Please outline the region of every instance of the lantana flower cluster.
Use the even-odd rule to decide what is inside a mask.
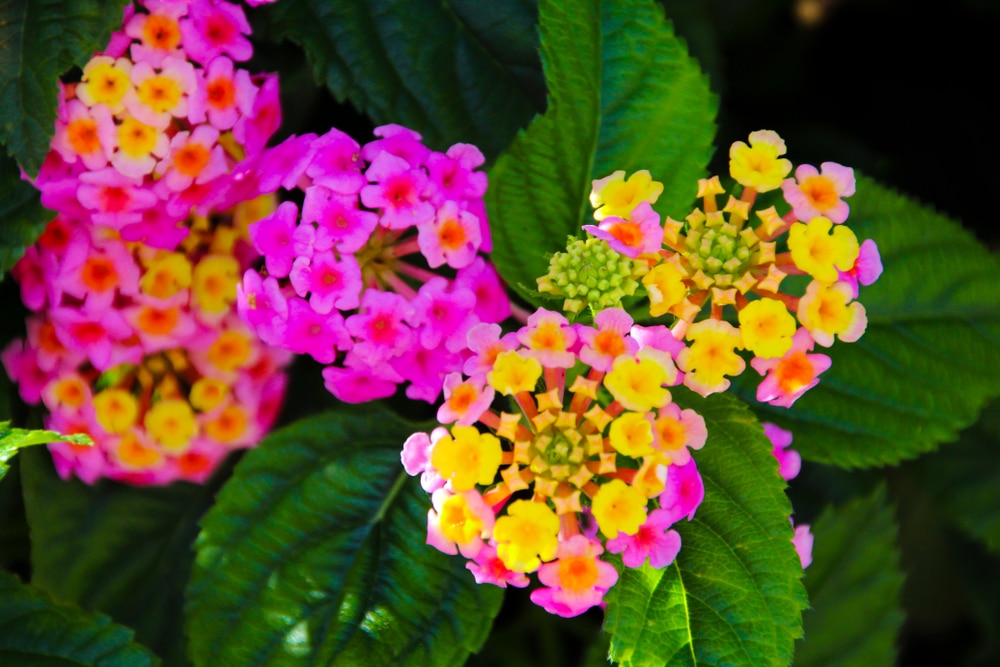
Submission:
[[[412,435],[403,446],[402,463],[409,474],[418,475],[434,506],[428,513],[428,543],[448,554],[461,553],[477,582],[525,588],[534,572],[543,586],[531,592],[531,599],[548,611],[569,618],[599,604],[619,575],[605,553],[621,554],[625,567],[663,567],[672,562],[680,549],[680,535],[670,527],[682,518],[692,518],[705,492],[690,450],[702,448],[707,436],[704,419],[693,410],[679,408],[667,387],[682,381],[673,356],[682,347],[665,326],[640,327],[621,308],[600,311],[593,327],[570,323],[562,314],[540,309],[518,331],[503,336],[498,325],[481,323],[469,330],[468,345],[474,353],[462,370],[445,378],[444,401],[437,414],[441,427]]]
[[[57,442],[50,446],[60,476],[74,475],[90,484],[102,476],[138,484],[162,484],[177,480],[203,481],[229,451],[255,445],[275,419],[287,383],[283,369],[291,355],[262,345],[238,318],[235,307],[236,281],[255,256],[247,238],[247,224],[273,209],[273,201],[263,197],[210,217],[192,216],[186,240],[175,249],[167,250],[125,241],[113,230],[59,215],[15,267],[24,303],[34,312],[27,321],[27,338],[14,341],[1,355],[9,376],[18,383],[21,397],[31,405],[42,401],[49,410],[44,426],[66,434],[85,433],[96,443],[92,448]]]
[[[302,205],[287,200],[270,216],[249,227],[254,246],[264,257],[264,269],[247,271],[239,288],[239,313],[265,343],[310,356],[323,365],[326,388],[342,401],[354,403],[390,396],[405,382],[407,397],[433,402],[440,396],[445,375],[460,371],[468,355],[465,336],[475,324],[500,322],[510,314],[510,303],[496,271],[478,254],[491,248],[483,196],[487,186],[486,175],[478,170],[485,158],[473,145],[456,144],[443,153],[428,149],[418,133],[394,124],[375,129],[376,138],[363,146],[336,128],[323,135],[293,137],[268,152],[252,172],[263,188],[303,189]]]
[[[249,197],[239,189],[231,174],[239,161],[258,154],[279,125],[281,116],[276,75],[251,74],[235,64],[251,58],[250,27],[241,6],[222,0],[147,0],[127,7],[122,30],[115,34],[105,52],[93,56],[83,69],[81,81],[62,85],[52,149],[35,182],[42,192],[42,204],[75,220],[86,221],[119,231],[123,239],[171,249],[188,233],[183,224],[193,206],[203,216],[211,209],[221,210]]]
[[[647,265],[640,280],[648,293],[651,317],[671,316],[675,335],[690,343],[677,357],[678,367],[685,372],[685,385],[703,396],[728,389],[731,378],[744,372],[747,363],[737,351],[746,350],[753,356],[750,365],[765,378],[757,389],[757,400],[788,408],[818,381],[818,376],[830,367],[830,357],[813,352],[815,346],[830,347],[836,338],[844,342],[855,342],[867,328],[866,311],[858,298],[858,285],[870,285],[882,273],[881,261],[874,240],[860,243],[846,223],[850,208],[844,200],[856,191],[853,170],[829,161],[819,169],[801,164],[793,173],[783,140],[771,130],[751,133],[748,144],[736,141],[730,149],[730,174],[737,184],[720,210],[718,196],[726,194],[718,176],[699,181],[697,195],[703,203],[682,221],[661,218],[652,207],[664,188],[646,170],[628,176],[622,170],[594,182],[591,197],[597,223],[583,228],[627,257]],[[776,205],[756,206],[759,194],[780,190],[784,200]],[[543,289],[554,280],[551,275],[539,282]],[[785,280],[791,276],[805,276],[804,280]],[[782,215],[776,206],[789,209]]]

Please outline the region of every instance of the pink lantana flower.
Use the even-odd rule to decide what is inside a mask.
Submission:
[[[368,183],[362,171],[363,163],[359,156],[361,148],[358,142],[345,133],[334,128],[313,142],[313,158],[305,173],[312,179],[314,186],[320,186],[331,193],[343,195],[356,195]]]
[[[413,170],[407,161],[387,152],[381,152],[372,162],[365,175],[371,183],[360,190],[361,202],[367,207],[380,210],[380,224],[391,230],[423,225],[432,221],[435,216],[434,207],[422,197],[427,185],[427,177],[422,172]]]
[[[586,225],[582,228],[595,237],[607,241],[611,247],[620,253],[633,258],[646,254],[659,252],[663,241],[664,231],[660,221],[660,217],[652,208],[648,202],[642,202],[633,209],[628,219],[616,216],[603,217],[598,226]]]
[[[659,569],[672,563],[681,549],[681,537],[675,530],[668,530],[671,525],[670,513],[662,509],[657,509],[649,514],[646,521],[635,535],[622,534],[606,543],[609,553],[622,553],[622,561],[626,567],[638,568],[648,561],[650,567]]]
[[[237,61],[247,61],[252,55],[252,46],[245,36],[251,34],[250,26],[242,9],[237,5],[224,2],[215,3],[195,2],[190,4],[188,18],[180,20],[180,26],[184,48],[192,59],[202,64],[207,64],[216,57],[225,54]]]
[[[502,329],[498,324],[481,322],[470,329],[467,335],[468,349],[474,354],[465,361],[463,371],[470,378],[485,377],[488,372],[492,370],[498,354],[505,351],[511,351],[517,347],[516,334],[511,333],[502,336]]]
[[[528,586],[530,582],[526,574],[508,569],[501,559],[497,555],[496,548],[488,544],[483,546],[475,557],[465,565],[472,573],[477,583],[482,584],[487,583],[506,588],[508,584],[515,587],[524,588]]]
[[[288,300],[288,321],[284,331],[283,345],[296,354],[309,354],[318,362],[324,364],[333,363],[338,349],[350,349],[351,341],[345,330],[343,318],[339,311],[333,310],[324,315],[314,310],[304,299],[293,297]]]
[[[436,217],[430,222],[418,226],[418,243],[422,253],[426,257],[431,268],[437,268],[446,263],[453,268],[461,268],[471,263],[477,255],[481,240],[480,222],[477,217],[467,210],[460,210],[455,202],[447,201],[438,209]]]
[[[406,323],[413,315],[413,306],[399,294],[369,290],[363,294],[360,312],[346,319],[347,330],[358,340],[354,347],[354,352],[368,363],[375,364],[385,361],[404,352],[409,348],[414,337],[413,331]]]
[[[771,442],[773,447],[772,452],[779,464],[779,472],[786,481],[796,478],[801,468],[801,457],[797,451],[789,448],[792,442],[792,433],[772,423],[761,423],[765,434]]]
[[[224,149],[218,144],[219,130],[209,125],[200,125],[191,132],[178,132],[170,141],[170,155],[157,166],[157,173],[163,175],[162,181],[168,190],[175,192],[187,189],[194,183],[201,184],[211,181],[228,171]]]
[[[97,224],[115,229],[119,229],[128,224],[141,221],[143,211],[154,206],[159,202],[157,196],[135,179],[126,176],[114,168],[107,168],[100,170],[81,173],[76,191],[80,204],[90,211],[92,220]]]
[[[276,278],[272,276],[262,279],[256,271],[248,270],[244,275],[242,283],[237,285],[237,297],[238,313],[241,319],[253,328],[262,341],[271,345],[277,345],[284,340],[286,323],[288,319],[288,299],[281,291]]]
[[[424,348],[435,349],[442,345],[450,352],[460,352],[467,348],[466,334],[477,321],[471,311],[475,302],[475,297],[471,291],[462,288],[452,289],[445,278],[436,276],[422,286],[412,300],[413,314],[408,320],[415,329],[419,329],[420,343]]]
[[[397,124],[389,124],[375,128],[373,134],[380,138],[367,143],[361,150],[361,155],[363,159],[371,163],[383,152],[402,159],[412,167],[417,167],[426,163],[432,151],[423,144],[421,135],[415,131]]]
[[[451,373],[445,377],[443,386],[444,400],[437,413],[437,420],[443,424],[455,423],[459,425],[473,425],[489,408],[495,395],[495,390],[488,385],[484,386],[483,381],[474,379],[463,380],[460,373]]]
[[[524,354],[538,359],[543,366],[549,367],[570,368],[574,365],[576,358],[572,351],[578,335],[564,315],[541,308],[528,317],[527,326],[517,333],[519,342],[528,348]]]
[[[810,525],[807,524],[795,525],[795,533],[792,542],[799,557],[803,569],[808,568],[812,562],[812,553],[814,538],[810,530]]]
[[[351,255],[345,255],[338,261],[332,254],[315,256],[310,260],[300,256],[295,259],[289,275],[290,282],[298,295],[304,297],[309,296],[309,303],[318,314],[329,314],[333,309],[348,310],[358,307],[362,288],[361,272],[356,260]]]
[[[539,580],[549,588],[537,589],[531,593],[531,600],[551,613],[566,617],[576,616],[601,603],[607,590],[617,582],[618,576],[614,566],[597,558],[604,550],[599,542],[592,541],[582,535],[576,535],[567,540],[560,542],[556,561],[541,565],[538,571]]]
[[[634,355],[640,343],[629,335],[634,322],[625,310],[617,308],[609,308],[598,313],[594,320],[597,329],[581,325],[577,330],[582,346],[579,357],[594,369],[604,372],[611,372],[615,359],[624,354]]]
[[[691,459],[690,449],[698,450],[703,447],[707,439],[707,430],[703,416],[690,409],[682,409],[674,402],[659,410],[654,425],[654,431],[656,436],[655,447],[668,462],[681,466],[687,464]]]
[[[342,366],[329,366],[322,371],[326,389],[337,398],[346,403],[362,403],[392,396],[396,391],[398,383],[404,381],[400,375],[384,364],[376,366],[365,361],[352,351],[347,354]]]
[[[432,493],[432,509],[428,510],[427,528],[427,543],[446,554],[455,555],[460,552],[467,558],[474,558],[484,546],[483,538],[488,538],[492,533],[495,522],[495,515],[478,491],[474,489],[457,494],[448,488],[440,488]]]
[[[666,486],[659,498],[661,508],[667,511],[671,524],[676,522],[685,517],[690,521],[704,498],[704,487],[702,479],[693,458],[689,462],[683,465],[671,465],[667,467]]]
[[[470,144],[454,144],[444,155],[437,153],[428,156],[426,162],[433,189],[432,200],[440,206],[444,201],[479,198],[485,194],[487,187],[487,179],[485,173],[474,171],[486,161],[479,149]]]
[[[273,214],[249,226],[250,237],[254,245],[264,257],[268,274],[277,278],[289,276],[296,255],[293,240],[299,208],[292,202],[283,202]]]
[[[849,215],[849,205],[842,199],[855,194],[855,181],[853,169],[831,162],[825,162],[821,164],[822,173],[810,165],[803,164],[796,168],[795,179],[786,179],[781,186],[785,199],[793,208],[793,214],[800,220],[808,221],[817,216],[823,216],[837,224],[843,223]]]
[[[401,459],[405,471],[412,476],[421,475],[420,484],[427,493],[432,493],[447,483],[436,470],[430,464],[430,453],[434,443],[449,434],[444,427],[438,427],[429,434],[422,432],[414,433],[404,442]]]
[[[510,300],[503,282],[494,266],[486,261],[483,257],[479,256],[470,264],[458,270],[455,279],[455,286],[468,289],[473,292],[476,298],[474,313],[481,322],[500,322],[511,316]],[[486,251],[484,246],[479,249]]]
[[[235,68],[232,60],[224,56],[219,56],[210,62],[204,75],[204,84],[195,88],[190,101],[190,117],[192,122],[197,123],[203,122],[206,118],[211,125],[221,131],[230,130],[240,118],[251,115],[257,92],[248,71]]]
[[[819,375],[828,370],[831,365],[830,357],[823,354],[811,354],[815,344],[807,328],[802,327],[794,334],[792,347],[781,358],[767,359],[756,357],[751,360],[751,366],[760,374],[766,376],[758,387],[756,398],[759,401],[782,407],[791,407],[805,392],[819,383]]]
[[[122,314],[114,310],[106,310],[96,315],[89,315],[76,309],[67,307],[57,307],[49,311],[56,334],[62,344],[69,348],[84,349],[94,367],[100,370],[105,370],[119,363],[136,362],[137,349],[124,348],[113,344],[118,341],[122,341],[132,336],[132,329]]]
[[[302,211],[302,223],[316,223],[318,233],[329,239],[343,253],[354,253],[364,247],[378,223],[378,215],[358,208],[356,196],[338,194],[326,187],[319,185],[314,185],[306,189]]]
[[[159,67],[163,59],[168,56],[183,57],[181,42],[182,36],[178,20],[187,13],[187,3],[173,2],[151,2],[147,0],[145,6],[150,13],[135,13],[125,21],[124,33],[135,41],[131,46],[131,53],[133,60],[147,62],[155,67]]]
[[[99,103],[90,108],[76,99],[68,101],[57,119],[55,136],[52,141],[52,149],[58,152],[67,163],[75,163],[78,159],[82,161],[88,170],[94,171],[105,167],[115,145],[115,136],[116,130],[111,113],[107,106]]]
[[[868,286],[876,282],[883,272],[883,266],[876,242],[871,239],[867,239],[859,246],[859,254],[853,266],[846,271],[838,271],[838,282],[846,283],[852,288],[853,298],[857,299],[859,292],[859,285]]]

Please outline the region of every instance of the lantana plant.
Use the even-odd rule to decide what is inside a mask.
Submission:
[[[931,153],[960,145],[958,125],[935,120],[888,151],[831,126],[860,114],[860,72],[847,56],[886,40],[843,40],[833,73],[798,55],[824,17],[863,11],[849,3],[796,3],[797,39],[781,39],[760,2],[703,13],[666,3],[711,69],[704,71],[654,0],[424,3],[290,0],[145,0],[81,3],[53,0],[0,5],[0,213],[0,268],[6,275],[0,360],[10,380],[0,436],[0,663],[98,665],[574,666],[612,663],[623,667],[907,665],[928,617],[926,580],[952,591],[964,612],[951,665],[991,664],[996,551],[997,425],[985,406],[1000,394],[1000,264],[954,221],[879,184],[899,147],[919,144],[922,183],[939,184],[966,163]],[[810,102],[807,85],[785,90],[761,53],[781,44],[780,77],[804,72],[823,94]],[[754,57],[721,66],[742,40],[754,43]],[[867,97],[890,86],[881,67]]]

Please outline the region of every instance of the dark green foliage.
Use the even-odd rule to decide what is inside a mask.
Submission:
[[[273,38],[291,40],[305,49],[317,80],[326,85],[339,101],[348,100],[376,124],[399,123],[421,132],[427,144],[440,151],[457,142],[475,143],[490,160],[496,157],[545,102],[537,57],[536,12],[534,0],[507,0],[487,3],[459,0],[447,2],[387,0],[354,0],[332,3],[321,0],[291,0],[277,3],[267,10],[265,19]]]
[[[815,540],[812,565],[806,570],[805,582],[812,608],[804,613],[805,640],[797,643],[795,667],[884,667],[895,663],[895,641],[904,619],[899,600],[904,578],[899,568],[899,558],[896,544],[897,530],[892,510],[887,504],[884,485],[868,497],[855,500],[841,507],[830,508],[811,526]]]
[[[539,5],[542,56],[549,96],[548,108],[515,141],[491,171],[487,202],[494,241],[492,258],[505,280],[525,298],[539,306],[534,281],[546,273],[550,253],[565,250],[567,236],[582,236],[581,226],[592,220],[589,199],[592,180],[619,171],[649,170],[654,178],[664,183],[665,190],[655,207],[661,212],[682,210],[687,213],[711,153],[715,100],[697,63],[691,59],[660,8],[650,0],[619,2],[592,0],[572,4],[543,0]]]
[[[483,644],[502,599],[500,588],[476,585],[462,558],[448,556],[425,544],[429,499],[415,478],[410,478],[401,467],[399,455],[404,439],[416,429],[387,412],[363,411],[331,413],[305,420],[274,433],[245,457],[204,521],[197,543],[198,559],[188,591],[188,626],[193,660],[198,667],[222,664],[257,665],[347,665],[458,666]]]
[[[159,660],[146,649],[133,641],[132,632],[126,628],[112,624],[105,615],[89,615],[70,605],[55,602],[41,591],[23,584],[15,576],[0,571],[0,663],[7,667],[150,667],[159,664]]]
[[[876,239],[886,271],[876,284],[860,291],[869,319],[868,330],[856,344],[837,342],[827,352],[834,365],[809,392],[789,410],[761,406],[762,416],[794,431],[796,448],[808,459],[849,467],[876,466],[911,458],[956,438],[958,431],[972,424],[986,401],[1000,393],[1000,265],[988,251],[956,223],[866,178],[858,181],[858,194],[849,200],[853,211],[848,221],[860,240]],[[741,393],[752,396],[759,378],[750,370],[740,379]]]

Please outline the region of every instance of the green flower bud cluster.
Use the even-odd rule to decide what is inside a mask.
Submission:
[[[713,279],[714,284],[726,288],[749,269],[759,240],[751,228],[738,229],[735,225],[724,221],[719,214],[704,221],[697,219],[693,220],[685,239],[685,246],[689,250],[685,258],[694,273],[699,271]]]
[[[566,252],[555,253],[550,260],[548,273],[538,280],[538,291],[565,297],[564,310],[568,313],[578,313],[588,306],[597,311],[612,307],[620,307],[623,297],[634,295],[639,285],[638,279],[643,274],[642,265],[612,249],[605,241],[595,238],[583,240],[570,237]]]

